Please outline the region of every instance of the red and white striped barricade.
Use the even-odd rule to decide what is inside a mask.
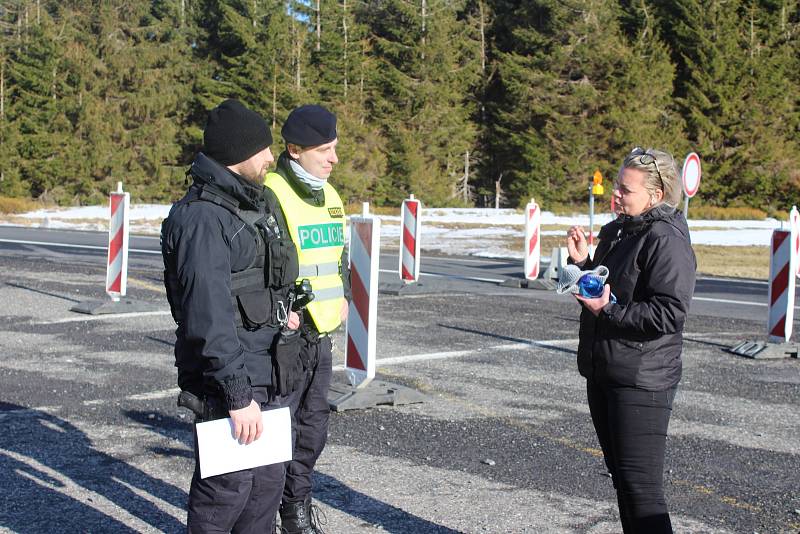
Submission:
[[[796,276],[800,277],[800,213],[795,205],[793,206],[790,212],[789,218],[791,233],[792,231],[792,242],[793,252],[795,260],[793,264],[795,266],[794,271]]]
[[[345,371],[352,386],[356,388],[363,388],[371,382],[375,375],[378,282],[379,274],[380,239],[380,219],[369,215],[368,203],[364,203],[362,217],[350,217],[350,248],[349,253],[352,299],[350,303],[346,326]]]
[[[794,241],[797,235],[796,231],[776,230],[772,233],[769,290],[768,330],[769,341],[775,343],[787,343],[792,335],[793,315],[795,296],[795,274],[796,255],[794,251]]]
[[[107,261],[106,291],[113,301],[117,301],[126,295],[129,237],[129,212],[130,196],[128,192],[123,192],[122,182],[118,182],[116,191],[110,194],[110,208],[109,241]]]
[[[420,255],[421,215],[421,202],[411,194],[408,199],[403,200],[401,212],[401,244],[399,256],[399,273],[403,284],[416,283],[419,277]]]
[[[526,219],[525,228],[525,249],[524,268],[526,280],[534,280],[539,277],[541,249],[540,236],[540,229],[541,213],[538,205],[532,198],[525,208]]]

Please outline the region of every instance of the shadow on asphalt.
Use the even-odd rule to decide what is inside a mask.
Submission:
[[[372,525],[380,526],[383,532],[398,534],[461,534],[457,531],[428,521],[408,512],[350,488],[339,480],[316,471],[313,476],[315,489],[314,498],[334,508]],[[192,449],[191,451],[175,449],[153,448],[149,451],[158,454],[172,454],[193,459],[193,435],[190,424],[179,419],[161,414],[154,419],[150,418],[150,412],[131,410],[122,412],[125,416],[153,431],[173,439],[178,439]]]
[[[123,461],[96,450],[87,435],[71,424],[53,415],[0,401],[0,417],[4,430],[0,435],[0,485],[3,489],[5,503],[0,509],[0,526],[19,533],[49,532],[134,532],[133,528],[109,514],[107,501],[158,530],[166,532],[183,532],[185,528],[183,524],[156,506],[149,498],[154,497],[182,509],[187,499],[186,493],[129,465]]]
[[[322,473],[315,472],[313,476],[315,484],[314,498],[334,508],[357,518],[369,524],[380,528],[382,532],[397,534],[462,534],[456,530],[436,524],[348,487],[338,480]]]
[[[542,347],[558,352],[562,352],[573,355],[577,353],[575,350],[544,343],[536,342],[535,343],[528,339],[518,338],[472,329],[438,323],[437,326],[466,333],[470,333],[515,343],[520,343]]]
[[[70,297],[69,297],[56,293],[42,290],[16,283],[10,282],[6,282],[6,285],[20,289],[22,289],[41,294],[48,296],[57,298],[76,303],[80,303],[80,300]]]

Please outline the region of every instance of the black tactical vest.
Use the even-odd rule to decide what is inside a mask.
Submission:
[[[210,184],[191,186],[189,194],[178,203],[188,203],[202,201],[211,202],[225,208],[244,223],[246,229],[256,243],[256,253],[248,266],[243,270],[230,273],[231,296],[236,314],[236,325],[247,330],[256,330],[265,326],[277,327],[285,322],[288,314],[288,296],[298,275],[298,260],[295,246],[289,237],[283,237],[274,216],[260,211],[240,209],[237,200]],[[183,319],[183,313],[180,307],[182,289],[175,273],[165,268],[164,277],[168,300],[174,321],[179,325]]]

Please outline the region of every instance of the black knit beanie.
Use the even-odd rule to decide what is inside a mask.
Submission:
[[[258,113],[247,108],[237,100],[229,99],[221,103],[209,113],[204,133],[204,144],[203,153],[223,165],[233,165],[246,160],[271,145],[273,140],[269,127],[266,122]]]

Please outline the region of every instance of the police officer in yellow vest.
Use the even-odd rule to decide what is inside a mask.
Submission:
[[[281,131],[287,149],[279,156],[276,172],[267,174],[265,181],[267,204],[279,214],[278,223],[292,237],[299,255],[299,281],[305,278],[311,281],[314,298],[306,308],[302,317],[300,358],[305,371],[305,380],[289,401],[294,413],[295,441],[292,461],[287,465],[286,478],[280,511],[282,534],[317,534],[322,532],[311,506],[312,474],[314,466],[325,445],[328,431],[329,409],[327,398],[332,372],[332,344],[329,334],[338,328],[346,318],[350,296],[349,271],[344,242],[345,216],[342,202],[336,191],[327,181],[338,159],[336,153],[337,135],[335,114],[318,105],[308,105],[292,110]]]

